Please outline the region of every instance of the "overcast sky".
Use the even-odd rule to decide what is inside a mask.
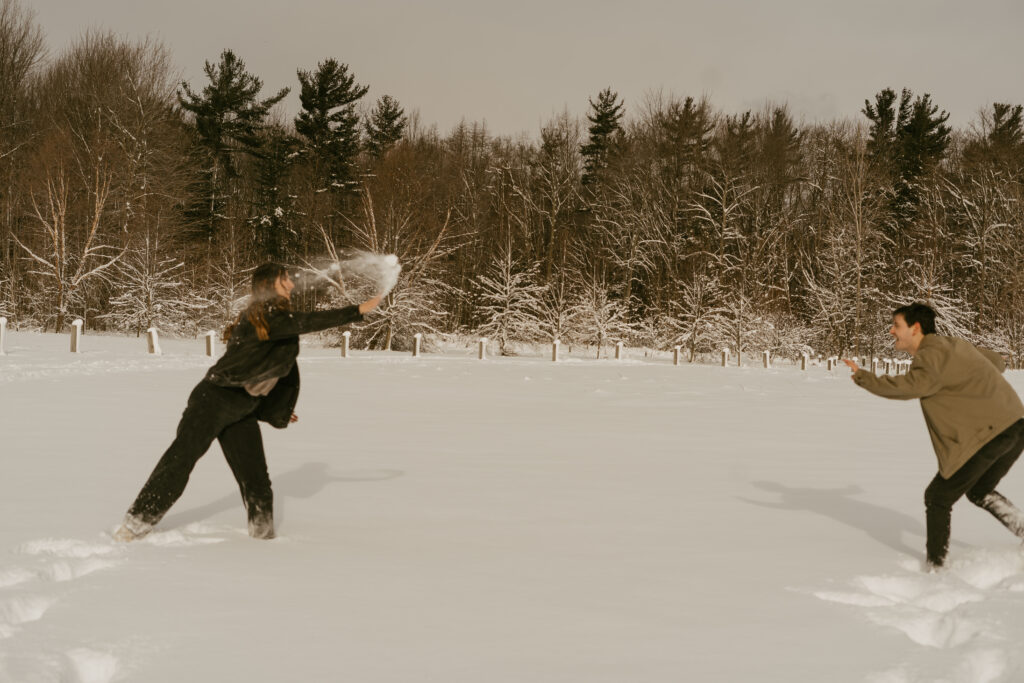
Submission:
[[[266,96],[287,85],[294,90],[284,105],[291,116],[298,110],[296,69],[312,70],[329,56],[348,64],[359,83],[370,85],[368,101],[389,93],[408,110],[419,109],[423,124],[437,124],[444,133],[461,120],[484,121],[495,134],[537,133],[541,123],[566,107],[574,116],[587,113],[587,98],[610,85],[633,110],[650,91],[710,97],[714,106],[730,112],[762,108],[766,102],[788,103],[796,117],[811,120],[858,116],[864,100],[885,87],[931,93],[935,103],[951,113],[951,123],[963,127],[992,101],[1024,103],[1024,2],[1013,0],[775,0],[760,2],[729,0],[666,1],[534,0],[495,2],[484,0],[395,1],[297,0],[258,3],[251,0],[21,0],[34,10],[46,33],[51,54],[58,54],[89,28],[110,30],[130,38],[156,37],[170,48],[183,78],[199,90],[204,83],[203,61],[216,62],[222,50],[230,47],[263,82]]]

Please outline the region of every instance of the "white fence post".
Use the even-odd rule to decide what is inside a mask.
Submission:
[[[681,347],[678,345],[674,347],[673,360],[673,365],[678,366],[680,363],[680,357]]]
[[[72,324],[72,328],[70,346],[70,351],[73,353],[80,353],[80,339],[82,335],[82,331],[83,321],[80,319],[76,319]]]
[[[765,369],[770,369],[771,365],[770,351],[766,350],[763,353],[763,365]]]
[[[422,333],[416,333],[414,336],[414,345],[412,354],[414,358],[420,356],[421,343],[422,337]]]
[[[156,327],[152,327],[147,330],[147,337],[148,353],[154,355],[163,355],[159,345],[158,331]]]
[[[206,333],[206,355],[210,357],[214,357],[216,350],[216,332],[211,330]]]
[[[348,358],[349,354],[351,331],[344,331],[342,335],[343,337],[343,342],[341,350],[341,354],[342,358]]]
[[[478,359],[481,360],[486,360],[486,350],[487,338],[482,338],[479,340]]]
[[[6,317],[0,317],[0,356],[6,355],[6,351],[7,319]]]
[[[554,339],[552,345],[552,361],[557,363],[558,359],[558,355],[560,342],[558,339]]]
[[[616,343],[615,358],[617,360],[622,360],[622,354],[624,345],[621,341]]]
[[[877,374],[879,359],[875,356],[871,361],[871,366],[870,364],[872,374]]]

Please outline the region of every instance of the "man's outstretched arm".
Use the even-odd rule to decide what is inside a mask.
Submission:
[[[943,387],[939,375],[932,362],[933,359],[926,354],[918,354],[906,375],[878,376],[867,370],[859,369],[854,361],[844,361],[853,371],[851,378],[859,386],[878,396],[900,400],[907,400],[926,397],[936,393]]]

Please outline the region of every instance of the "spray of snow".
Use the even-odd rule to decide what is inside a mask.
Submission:
[[[401,270],[401,265],[396,254],[385,255],[366,252],[355,252],[321,267],[309,267],[305,272],[313,277],[307,279],[308,285],[328,283],[347,292],[351,287],[370,286],[376,294],[387,294],[396,286]]]

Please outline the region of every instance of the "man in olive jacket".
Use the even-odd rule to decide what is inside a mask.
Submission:
[[[924,304],[916,303],[896,309],[889,332],[895,339],[894,348],[912,354],[913,361],[906,375],[880,376],[859,368],[853,360],[843,360],[853,371],[852,380],[873,394],[892,399],[919,399],[938,462],[938,473],[925,491],[927,531],[927,559],[929,568],[941,568],[948,550],[952,506],[964,493],[972,503],[987,510],[1019,538],[1024,538],[1024,513],[994,489],[1024,450],[1024,405],[1012,387],[1001,374],[1005,368],[1003,358],[994,352],[976,347],[964,340],[935,334],[935,311]]]

